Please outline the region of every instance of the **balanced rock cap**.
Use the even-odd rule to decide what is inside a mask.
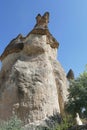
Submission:
[[[52,35],[49,31],[48,27],[49,19],[49,12],[46,12],[42,17],[41,14],[38,14],[36,17],[36,24],[31,32],[25,37],[24,37],[20,34],[8,44],[8,45],[5,49],[1,56],[0,57],[1,62],[7,55],[8,55],[15,52],[15,53],[19,52],[23,49],[26,39],[32,34],[39,35],[37,34],[42,35],[46,35],[47,37],[47,44],[51,44],[49,45],[53,48],[58,48],[59,44],[57,41]]]

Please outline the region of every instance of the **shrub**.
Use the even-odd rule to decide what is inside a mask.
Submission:
[[[73,126],[74,122],[72,116],[70,115],[63,117],[63,119],[61,123],[60,124],[56,124],[55,128],[51,129],[48,130],[66,130],[72,126]]]
[[[55,130],[66,130],[74,124],[70,121],[72,120],[69,116],[68,118],[66,117],[65,116],[62,122]]]
[[[0,130],[23,130],[22,127],[22,121],[19,119],[18,119],[16,115],[13,115],[10,119],[9,121],[5,122],[1,122],[0,125]]]

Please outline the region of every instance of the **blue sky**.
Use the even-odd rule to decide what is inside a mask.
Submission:
[[[38,13],[39,13],[43,14],[44,12],[49,11],[50,13],[50,18],[49,29],[50,31],[57,40],[59,41],[60,45],[58,51],[58,55],[57,57],[60,62],[62,65],[66,73],[67,73],[70,68],[72,68],[75,74],[75,76],[77,76],[82,72],[84,71],[85,66],[87,63],[87,57],[86,59],[87,51],[87,0],[40,0],[34,1],[36,0],[0,0],[0,54],[1,54],[9,42],[14,38],[20,33],[21,33],[25,36],[29,33],[34,26],[35,24],[35,18]]]

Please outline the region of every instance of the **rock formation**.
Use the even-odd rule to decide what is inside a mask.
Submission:
[[[71,68],[67,74],[67,79],[69,80],[73,80],[74,78],[74,73],[72,69]]]
[[[76,118],[75,116],[76,124],[77,125],[83,125],[83,124],[79,116],[79,113],[76,113]]]
[[[36,24],[33,30],[25,37],[24,38],[21,34],[11,41],[6,48],[0,58],[2,62],[2,67],[0,73],[0,119],[5,120],[9,118],[12,114],[13,110],[27,125],[27,123],[31,124],[36,122],[39,123],[48,119],[57,113],[63,113],[64,109],[64,105],[67,100],[67,81],[65,73],[60,63],[56,60],[57,50],[59,44],[49,31],[48,26],[49,18],[49,14],[47,11],[42,17],[40,14],[36,16]]]

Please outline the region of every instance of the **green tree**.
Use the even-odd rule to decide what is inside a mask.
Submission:
[[[74,115],[78,112],[79,113],[81,117],[87,117],[87,68],[79,77],[75,79],[70,81],[69,91],[68,102],[66,106],[66,110],[72,114]]]

